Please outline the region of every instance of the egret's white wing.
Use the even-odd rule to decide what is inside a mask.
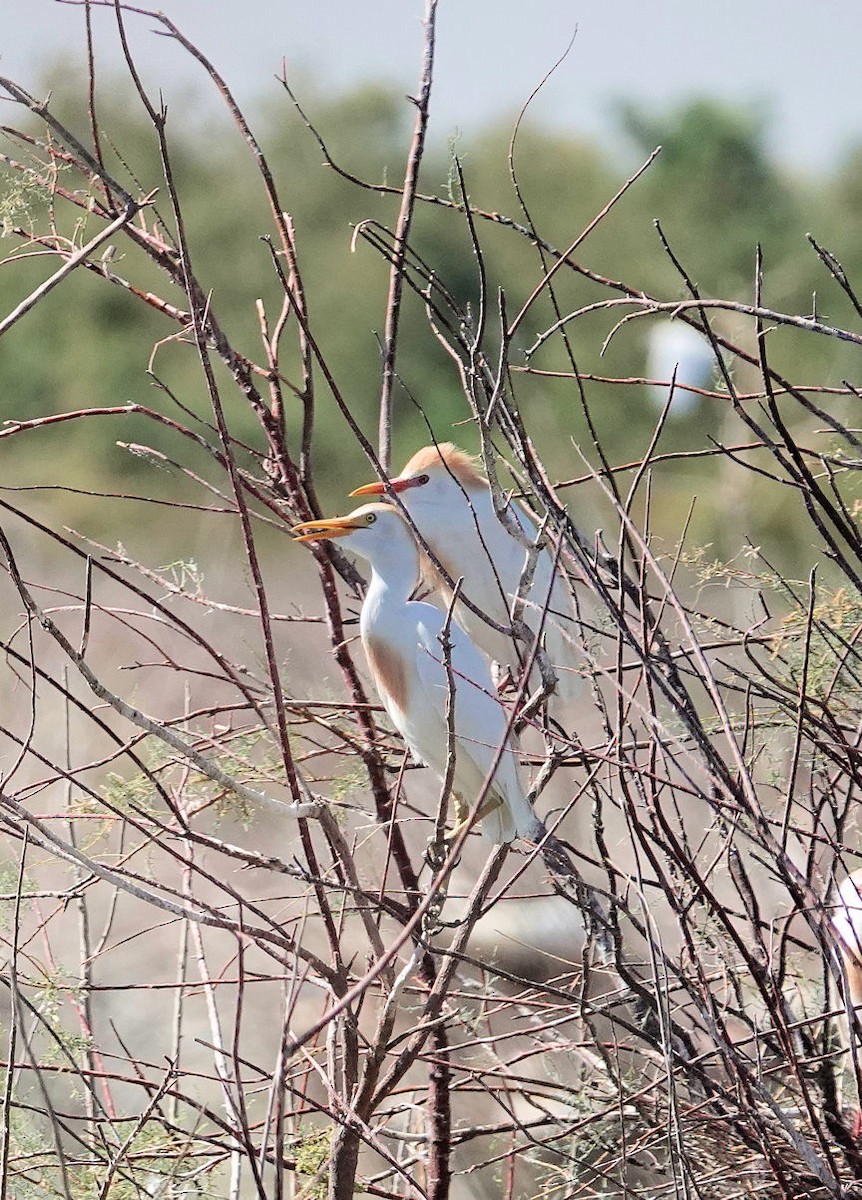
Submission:
[[[507,715],[497,696],[487,663],[464,632],[453,622],[450,627],[452,682],[454,701],[456,748],[455,786],[471,806],[477,797],[506,736]],[[428,762],[441,776],[445,775],[447,738],[446,709],[450,689],[440,638],[445,622],[441,612],[423,604],[424,611],[417,626],[418,639],[416,669],[429,734],[432,718],[436,729],[437,762]],[[498,795],[503,804],[483,819],[483,831],[497,841],[509,841],[516,833],[529,834],[536,823],[519,781],[512,748],[508,744],[501,755],[489,793]]]
[[[479,492],[463,498],[456,511],[457,520],[448,527],[431,520],[419,520],[421,530],[453,578],[463,575],[465,595],[496,622],[508,623],[512,599],[516,595],[527,560],[528,550],[513,537],[494,511],[490,492]],[[562,701],[572,700],[578,691],[579,648],[574,640],[575,620],[574,604],[559,570],[554,569],[553,554],[547,546],[540,551],[532,583],[526,598],[526,622],[537,630],[550,592],[550,600],[544,622],[543,639],[551,663],[559,668],[557,694]],[[464,604],[458,604],[457,619],[471,637],[492,657],[509,664],[514,663],[512,640],[494,630]],[[531,542],[537,537],[537,526],[521,503],[513,500],[509,506],[509,515]],[[442,607],[451,597],[438,575],[427,580]],[[532,671],[530,688],[540,685],[539,670]]]

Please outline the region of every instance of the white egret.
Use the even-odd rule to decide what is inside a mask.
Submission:
[[[648,341],[647,375],[653,382],[648,389],[656,407],[663,408],[667,400],[672,379],[674,387],[671,413],[677,417],[693,411],[700,401],[699,391],[710,387],[716,372],[716,361],[712,347],[708,340],[694,328],[677,319],[667,319],[655,323],[651,328]]]
[[[845,878],[839,887],[836,906],[831,914],[831,923],[836,933],[847,983],[846,1005],[848,1012],[855,1015],[857,1020],[862,1020],[862,869],[858,869]],[[853,1136],[858,1138],[862,1132],[862,1115],[857,1109],[854,1116]],[[853,1035],[853,1021],[848,1029],[848,1046],[852,1044]],[[859,1042],[856,1038],[857,1054],[859,1051]]]
[[[847,979],[849,1006],[854,1009],[862,1007],[862,868],[850,874],[839,887],[836,907],[831,915],[831,921],[839,939],[843,963]]]
[[[453,797],[459,826],[479,796],[495,762],[499,758],[479,812],[484,834],[497,843],[510,842],[516,834],[535,840],[544,831],[521,786],[513,745],[507,737],[507,715],[495,692],[488,664],[455,620],[449,627],[451,686],[442,641],[447,618],[439,608],[410,598],[420,577],[420,551],[412,532],[401,514],[391,505],[371,502],[346,516],[304,522],[293,529],[298,541],[341,539],[344,547],[365,559],[371,566],[371,580],[361,609],[360,630],[366,657],[382,703],[416,759],[429,766],[441,780],[446,776],[449,739],[446,713],[450,695],[454,706],[454,756]]]
[[[453,581],[463,577],[463,593],[480,611],[501,625],[509,625],[511,605],[518,592],[527,559],[527,549],[506,530],[496,513],[488,482],[480,472],[476,460],[451,443],[426,446],[415,453],[391,484],[422,537]],[[569,700],[577,690],[578,659],[572,598],[559,571],[555,572],[552,553],[545,546],[539,554],[531,584],[525,593],[525,617],[532,630],[538,629],[547,604],[543,633],[544,646],[558,676],[557,696]],[[504,665],[512,659],[513,643],[463,605],[458,606],[458,619],[488,656]],[[537,527],[520,505],[511,503],[509,512],[530,541],[536,539]],[[351,496],[383,495],[386,486],[378,481],[356,489]]]

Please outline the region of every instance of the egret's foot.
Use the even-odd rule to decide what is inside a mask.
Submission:
[[[427,865],[435,876],[441,872],[451,850],[454,840],[453,836],[445,832],[440,840],[435,839],[429,842],[426,848],[424,857]],[[460,853],[451,866],[450,870],[455,868],[461,863]]]
[[[435,838],[428,842],[424,856],[426,863],[435,874],[442,868],[447,856],[450,843],[445,833],[439,841]]]

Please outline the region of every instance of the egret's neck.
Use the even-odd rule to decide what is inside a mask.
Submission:
[[[465,521],[469,521],[472,527],[474,519],[472,513],[481,522],[494,515],[493,503],[490,491],[486,488],[479,489],[469,488],[465,495],[461,488],[453,483],[450,490],[446,494],[445,502],[436,506],[433,513],[434,521],[438,528],[443,529],[451,536],[456,537],[463,531]]]
[[[362,611],[362,625],[364,629],[378,617],[406,605],[418,581],[420,570],[419,554],[415,542],[406,529],[398,529],[395,536],[374,547],[373,555],[368,558],[371,569],[371,578]]]

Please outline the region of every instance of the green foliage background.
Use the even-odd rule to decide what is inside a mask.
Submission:
[[[752,302],[755,244],[764,246],[764,305],[852,326],[857,316],[804,239],[808,230],[840,260],[852,281],[862,266],[862,147],[829,178],[804,179],[781,170],[765,151],[765,129],[747,112],[696,99],[677,112],[650,115],[622,106],[619,115],[633,149],[627,165],[614,161],[600,146],[525,122],[515,145],[514,165],[535,226],[546,240],[564,249],[596,215],[626,177],[658,143],[664,148],[652,166],[579,248],[578,261],[602,274],[671,301],[686,294],[653,226],[656,218],[703,295]],[[313,327],[337,381],[364,430],[374,440],[380,379],[379,343],[386,300],[387,263],[360,239],[351,251],[354,228],[366,218],[394,225],[397,199],[354,186],[323,164],[321,151],[283,91],[261,102],[251,120],[295,225]],[[79,270],[2,339],[0,366],[3,418],[17,420],[87,407],[161,402],[147,369],[154,344],[168,337],[155,356],[154,371],[186,406],[208,416],[193,346],[178,344],[174,323],[95,275]],[[194,263],[236,348],[261,361],[255,301],[261,297],[272,320],[282,299],[263,237],[270,233],[269,215],[247,149],[226,114],[204,120],[194,110],[169,112],[168,125]],[[3,466],[4,484],[148,493],[186,485],[115,443],[140,441],[173,456],[180,451],[168,435],[140,417],[75,422],[17,439]],[[298,91],[337,163],[365,181],[400,182],[413,112],[400,96],[370,86],[334,99],[320,95],[307,80]],[[476,448],[470,428],[452,428],[468,416],[453,364],[433,336],[419,297],[407,297],[398,363],[402,381],[395,432],[396,463],[427,439],[426,418],[437,435]],[[525,377],[518,394],[532,436],[552,475],[564,480],[584,473],[575,445],[593,449],[572,381]],[[100,91],[99,119],[105,131],[109,169],[146,191],[163,183],[151,128],[123,81]],[[7,232],[0,282],[0,307],[7,312],[57,265],[7,231],[44,218],[45,196],[17,172],[5,169],[0,210]],[[477,304],[477,266],[463,216],[437,206],[418,206],[414,244],[462,304]],[[595,382],[587,386],[588,403],[610,461],[635,461],[647,446],[656,416],[643,388]],[[670,539],[679,530],[693,492],[701,496],[692,528],[699,542],[721,541],[727,513],[709,502],[721,467],[696,459],[664,474],[652,511]],[[513,123],[506,119],[473,142],[455,140],[473,204],[522,220],[507,163]],[[600,356],[603,340],[623,313],[620,309],[581,318],[571,330],[578,367],[602,376],[643,376],[648,319],[628,323]],[[796,382],[835,386],[859,379],[858,349],[830,339],[780,333],[770,339],[771,362]],[[323,387],[319,388],[316,430],[317,479],[323,503],[342,508],[346,483],[368,478],[368,466]],[[513,230],[479,223],[491,294],[503,287],[509,314],[516,312],[542,275],[537,253]],[[661,450],[700,449],[728,433],[724,404],[703,400],[691,413],[670,423]],[[779,506],[750,504],[745,532],[754,540],[775,538],[805,559]],[[451,147],[438,138],[424,164],[420,190],[444,198],[454,195]],[[67,77],[52,101],[68,126],[87,142],[85,80]],[[181,307],[184,302],[150,266],[126,248],[111,269]],[[606,289],[563,271],[556,277],[563,312],[608,297]],[[256,419],[232,398],[229,417],[235,436],[260,444]],[[544,298],[532,311],[521,333],[521,350],[554,319]],[[532,364],[544,370],[566,370],[562,349],[552,340]],[[90,509],[86,495],[59,493],[69,520]],[[94,232],[94,228],[65,230],[79,244]],[[23,149],[16,141],[3,148],[20,161]],[[189,464],[206,475],[206,462]]]

